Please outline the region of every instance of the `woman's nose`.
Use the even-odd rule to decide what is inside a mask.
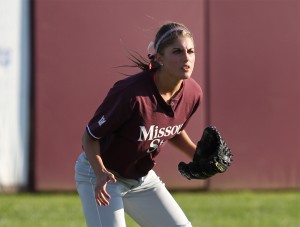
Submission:
[[[187,51],[185,51],[183,55],[184,55],[183,58],[186,63],[188,61],[190,56],[189,55]]]

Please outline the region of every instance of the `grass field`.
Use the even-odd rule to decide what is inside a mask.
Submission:
[[[300,227],[300,192],[293,192],[196,192],[176,192],[172,193],[192,223],[194,227]],[[76,193],[50,193],[46,194],[42,193],[34,194],[20,193],[22,194],[0,194],[0,227],[7,227],[70,227],[85,226],[85,222],[81,210],[81,206],[79,198]],[[126,216],[128,227],[134,227],[138,226],[132,219]]]

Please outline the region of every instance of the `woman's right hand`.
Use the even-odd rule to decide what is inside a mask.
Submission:
[[[116,181],[115,175],[106,170],[97,175],[97,179],[95,189],[95,198],[98,205],[100,206],[102,205],[107,206],[109,205],[109,201],[108,200],[112,197],[107,193],[106,188],[108,182],[112,182],[115,183]]]
[[[92,167],[97,179],[96,181],[95,192],[95,197],[96,201],[99,206],[103,205],[105,206],[109,205],[108,199],[109,200],[111,196],[107,193],[106,188],[108,182],[112,182],[115,183],[116,179],[113,173],[109,172],[105,167],[101,157],[100,154],[100,143],[89,135],[86,130],[85,131],[82,138],[82,144],[88,160]]]

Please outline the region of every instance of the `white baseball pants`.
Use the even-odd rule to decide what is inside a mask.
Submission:
[[[95,200],[95,191],[94,191],[96,179],[93,171],[86,157],[84,151],[77,159],[75,167],[75,179],[82,206],[83,211],[86,221],[88,227],[126,227],[124,211],[131,216],[141,227],[173,227],[177,226],[186,227],[191,227],[191,224],[179,206],[154,171],[152,169],[148,174],[148,175],[138,180],[126,179],[116,175],[117,183],[108,183],[107,188],[106,188],[111,197],[109,206],[98,206]]]

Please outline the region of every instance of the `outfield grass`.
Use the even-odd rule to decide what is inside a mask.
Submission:
[[[213,192],[174,192],[173,195],[191,221],[194,227],[300,227],[300,192],[225,192],[221,193]],[[59,194],[55,193],[43,194],[0,194],[0,226],[3,227],[60,227],[85,226],[84,218],[81,209],[79,197],[74,193]],[[127,227],[134,227],[139,226],[132,221],[127,215]]]

